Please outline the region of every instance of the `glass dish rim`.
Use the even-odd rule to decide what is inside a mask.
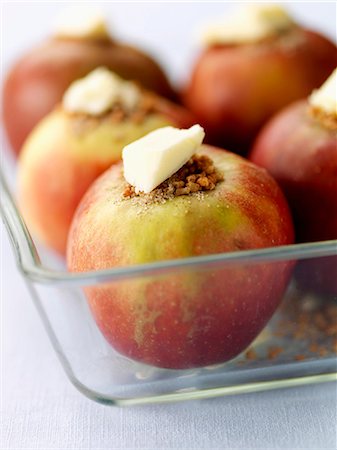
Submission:
[[[68,377],[75,388],[86,397],[102,405],[120,407],[137,406],[151,404],[179,402],[184,401],[208,399],[229,396],[263,392],[273,390],[291,388],[309,385],[326,383],[331,382],[337,382],[337,372],[328,372],[314,375],[294,376],[286,377],[273,380],[248,382],[237,384],[205,388],[201,388],[184,392],[173,392],[161,394],[153,394],[148,396],[118,397],[102,394],[85,386],[67,371]]]
[[[260,249],[237,251],[161,261],[151,263],[79,273],[73,273],[62,270],[50,269],[42,264],[36,247],[23,218],[9,189],[4,175],[0,167],[1,202],[0,207],[2,217],[8,232],[15,255],[17,264],[24,276],[32,281],[45,284],[77,285],[86,285],[95,283],[119,280],[163,273],[167,274],[178,269],[199,268],[220,265],[241,264],[245,262],[250,262],[279,261],[293,259],[307,259],[315,257],[331,256],[337,254],[337,240],[279,246]]]

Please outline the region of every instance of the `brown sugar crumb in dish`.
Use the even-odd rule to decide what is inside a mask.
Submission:
[[[268,351],[268,359],[274,359],[278,357],[284,350],[282,347],[270,347]]]
[[[275,335],[279,337],[291,338],[297,343],[308,343],[308,349],[310,353],[306,355],[295,355],[296,360],[306,359],[314,355],[317,357],[323,357],[329,354],[337,353],[337,305],[334,301],[323,300],[318,297],[307,294],[301,301],[295,296],[289,304],[285,306],[286,317],[277,324]]]
[[[249,349],[245,352],[245,355],[246,359],[251,360],[255,360],[259,357],[258,356],[255,350],[251,348]]]
[[[244,354],[244,362],[262,359],[267,359],[271,361],[278,361],[279,355],[284,359],[302,361],[314,358],[321,358],[334,356],[337,352],[337,304],[334,300],[322,299],[311,294],[299,295],[298,291],[294,291],[287,298],[281,307],[279,312],[280,316],[271,326],[270,331],[270,337],[272,344],[265,347],[260,348],[258,343],[252,345]]]
[[[126,187],[123,193],[124,198],[143,197],[148,199],[149,203],[152,202],[164,201],[178,196],[187,195],[199,192],[214,190],[218,182],[223,181],[224,177],[215,167],[213,162],[207,155],[193,155],[186,164],[185,164],[174,174],[169,178],[163,182],[156,188],[148,194],[141,192],[137,193],[134,187],[129,184]]]

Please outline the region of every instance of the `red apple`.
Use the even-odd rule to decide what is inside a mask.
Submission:
[[[153,104],[151,112],[134,119],[117,118],[113,111],[97,118],[78,114],[72,114],[59,107],[42,120],[29,136],[20,155],[18,175],[19,187],[19,201],[22,213],[32,234],[45,244],[61,254],[65,253],[67,235],[73,214],[84,193],[93,181],[112,164],[119,160],[124,146],[155,129],[169,125],[180,127],[189,127],[194,123],[194,119],[185,109],[157,96],[146,94]]]
[[[6,78],[3,91],[3,113],[4,123],[10,143],[15,152],[19,152],[25,140],[36,124],[60,102],[65,91],[74,80],[82,78],[97,67],[104,66],[115,72],[123,78],[139,81],[143,86],[165,97],[174,98],[174,94],[165,75],[160,67],[152,58],[136,48],[120,43],[107,37],[103,39],[81,39],[59,38],[55,37],[50,39],[33,49],[22,57],[13,67]]]
[[[293,213],[297,242],[319,241],[337,239],[337,120],[334,128],[332,122],[322,121],[313,114],[307,100],[302,100],[288,107],[278,114],[263,128],[256,141],[249,158],[255,163],[267,169],[280,185],[287,198]],[[308,287],[318,286],[320,291],[337,293],[336,259],[331,258],[303,263],[302,268],[302,278]]]
[[[195,66],[184,96],[185,104],[196,116],[199,122],[205,129],[210,143],[228,148],[234,152],[247,153],[253,140],[261,127],[274,113],[295,100],[306,97],[314,88],[319,86],[331,72],[336,64],[337,52],[335,45],[322,36],[314,32],[295,27],[286,33],[268,40],[249,44],[212,46],[204,50]]]
[[[290,244],[293,240],[293,227],[286,202],[276,183],[266,172],[238,156],[216,148],[202,146],[197,154],[209,156],[224,177],[212,191],[179,196],[162,201],[149,203],[146,197],[123,198],[127,184],[122,174],[122,164],[114,165],[94,183],[84,197],[74,217],[68,241],[67,257],[69,270],[80,272],[132,265],[185,257]],[[280,301],[290,276],[292,266],[290,262],[251,263],[247,259],[245,263],[179,270],[165,274],[151,275],[85,288],[91,310],[99,328],[109,343],[119,352],[133,359],[159,367],[182,369],[220,363],[234,357],[250,344],[270,318]]]

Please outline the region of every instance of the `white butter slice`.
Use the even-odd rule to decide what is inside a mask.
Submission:
[[[330,76],[318,90],[314,90],[309,99],[309,104],[313,107],[318,109],[327,114],[337,116],[337,67]]]
[[[104,16],[100,10],[86,6],[75,6],[64,9],[57,19],[54,28],[54,33],[56,36],[70,38],[104,38],[109,37],[108,27]]]
[[[134,186],[137,192],[149,193],[164,181],[180,169],[191,157],[202,143],[205,135],[203,128],[197,124],[188,129],[179,129],[172,127],[165,127],[154,131],[142,138],[124,147],[123,152],[124,176],[127,182]]]
[[[74,82],[71,85],[65,93],[63,99],[63,107],[66,111],[87,114],[95,116],[100,115],[111,109],[114,104],[119,103],[128,111],[134,109],[140,99],[141,93],[137,86],[133,83],[122,79],[114,73],[103,67],[96,69],[85,77]]]
[[[285,10],[281,6],[270,4],[265,4],[261,5],[247,5],[234,13],[221,22],[209,25],[204,31],[201,36],[203,43],[207,45],[224,44],[242,44],[252,42],[256,42],[294,26],[294,22]]]

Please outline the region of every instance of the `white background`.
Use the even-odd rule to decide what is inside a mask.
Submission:
[[[169,405],[116,409],[100,406],[86,399],[71,386],[62,370],[42,328],[22,280],[16,269],[7,236],[1,226],[1,258],[2,358],[1,449],[123,449],[224,448],[247,449],[251,448],[328,449],[336,449],[336,384],[330,384],[219,399]],[[172,80],[181,83],[187,76],[198,48],[196,32],[201,24],[224,13],[232,5],[221,3],[172,2],[162,3],[97,3],[108,13],[112,31],[115,35],[150,51],[155,54],[169,73]],[[2,3],[2,45],[1,50],[3,73],[20,53],[48,34],[50,26],[61,7],[60,2],[49,3],[15,2]],[[336,3],[296,3],[292,2],[288,7],[301,22],[321,31],[333,38],[336,36]]]

